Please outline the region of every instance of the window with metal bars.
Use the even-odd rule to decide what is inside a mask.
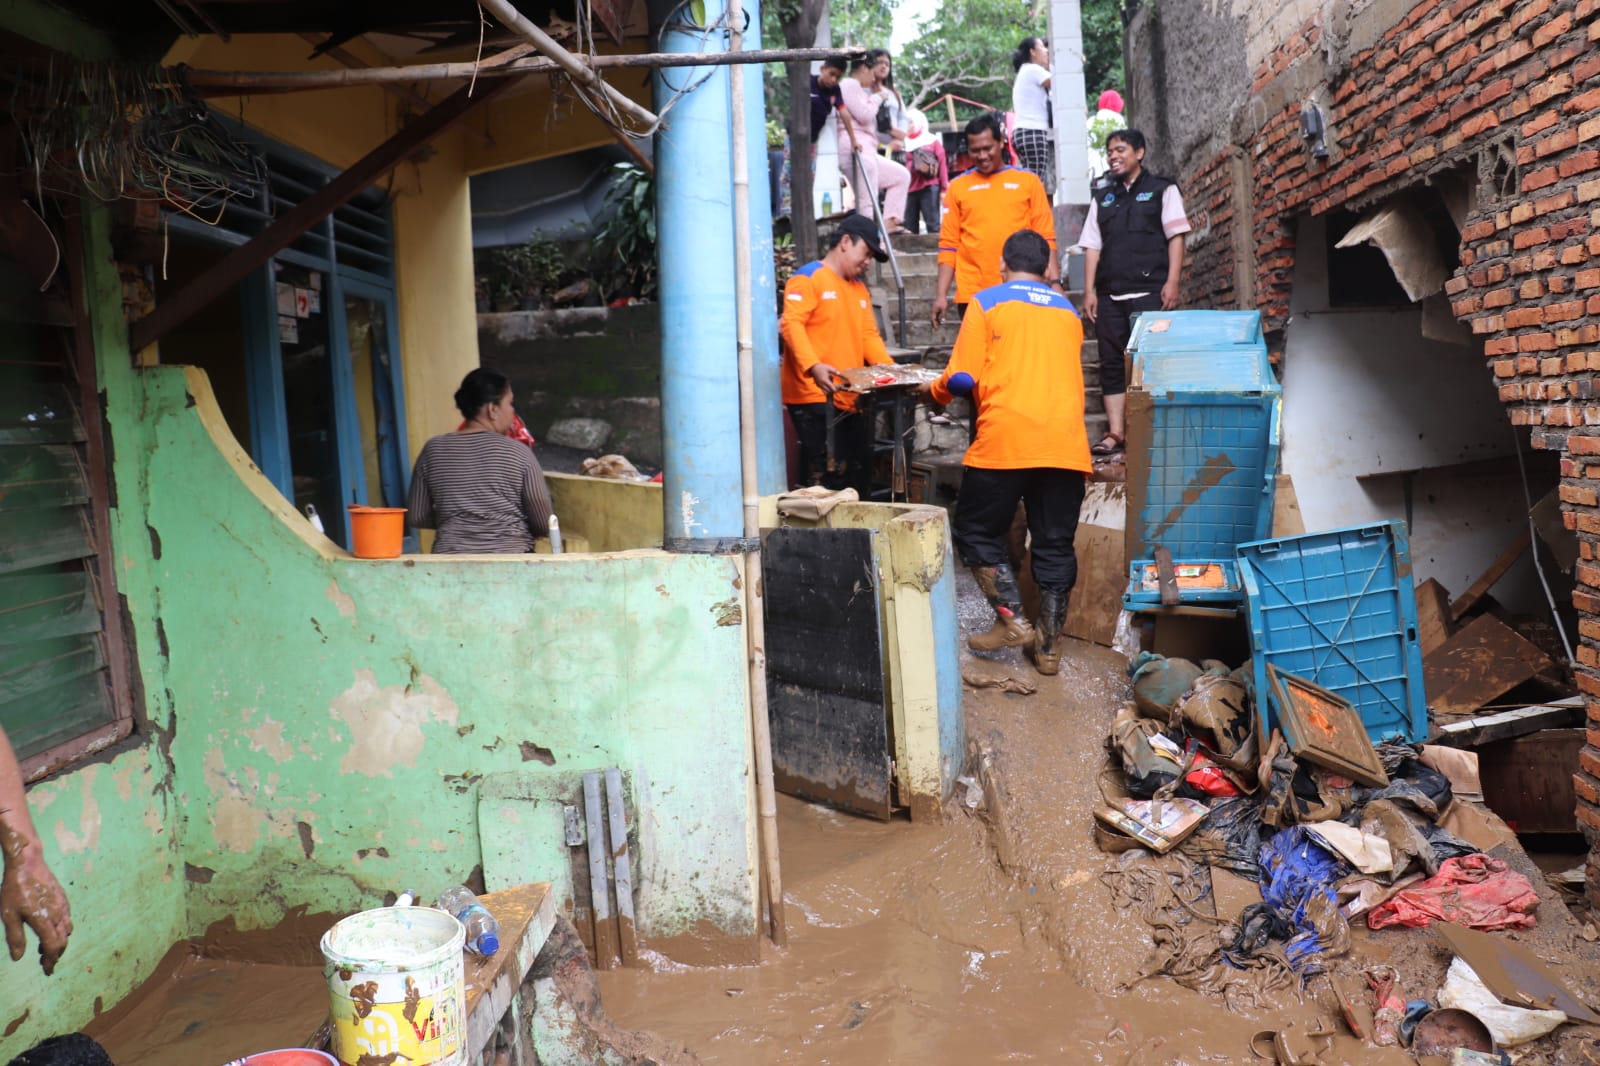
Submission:
[[[109,537],[109,482],[91,342],[75,308],[79,295],[42,297],[14,263],[0,258],[0,721],[18,754],[27,781],[37,779],[126,736],[132,729],[127,666]]]

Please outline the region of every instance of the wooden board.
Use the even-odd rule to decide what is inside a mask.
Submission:
[[[1126,510],[1125,485],[1093,481],[1087,486],[1075,540],[1079,576],[1070,597],[1066,631],[1069,636],[1109,647],[1113,645],[1117,623],[1122,607],[1121,598],[1127,584],[1128,569],[1124,541]]]
[[[1543,651],[1491,615],[1479,615],[1422,661],[1429,706],[1435,713],[1445,715],[1469,714],[1554,665]]]
[[[1307,531],[1291,477],[1285,473],[1276,476],[1272,529],[1271,536],[1275,538],[1302,535]]]
[[[1448,591],[1435,579],[1430,578],[1415,587],[1420,652],[1426,656],[1444,643],[1452,633],[1453,627],[1451,620]]]
[[[1480,772],[1485,803],[1520,833],[1575,833],[1578,829],[1575,812],[1577,803],[1573,775],[1586,736],[1583,728],[1549,729],[1523,737],[1488,744],[1478,749]]]
[[[1546,705],[1515,708],[1444,723],[1430,743],[1465,748],[1527,735],[1546,729],[1583,726],[1585,717],[1585,699],[1581,696],[1574,696]]]
[[[888,692],[884,676],[876,533],[867,529],[780,528],[766,536],[763,563],[769,702],[775,784],[779,791],[885,820],[891,816],[891,752],[888,730]]]
[[[1458,621],[1479,602],[1516,562],[1531,545],[1531,530],[1523,529],[1480,577],[1450,607],[1452,621]]]

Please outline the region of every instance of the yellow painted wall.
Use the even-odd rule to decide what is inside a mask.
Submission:
[[[523,85],[488,105],[488,128],[494,144],[486,146],[481,140],[473,140],[466,145],[466,165],[469,173],[479,173],[525,162],[615,143],[612,133],[588,109],[569,94],[553,95],[549,77],[537,76],[526,79]],[[637,69],[609,69],[603,75],[608,82],[647,108],[652,106],[648,71]]]
[[[384,184],[393,190],[397,288],[409,449],[413,459],[430,436],[453,429],[460,419],[451,399],[464,374],[479,365],[468,175],[603,144],[611,140],[604,127],[580,103],[552,101],[547,77],[529,76],[526,85],[463,121],[471,130],[453,129],[434,141],[421,158],[401,165]],[[404,102],[379,87],[353,87],[329,90],[214,99],[210,105],[273,138],[343,169],[398,130]],[[308,59],[312,45],[293,35],[239,36],[227,43],[213,37],[180,40],[166,58],[168,64],[183,62],[196,69],[255,71],[342,69],[341,63],[328,57]],[[648,75],[642,71],[616,71],[607,78],[644,102],[649,99]],[[359,39],[346,47],[374,66],[393,63]],[[436,101],[453,87],[421,86]],[[483,133],[491,135],[494,147],[485,147]]]

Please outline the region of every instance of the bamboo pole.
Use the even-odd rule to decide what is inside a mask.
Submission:
[[[766,671],[763,591],[759,534],[759,500],[754,369],[751,227],[749,212],[750,182],[743,65],[733,64],[729,76],[734,213],[737,358],[739,394],[743,535],[749,545],[744,556],[744,622],[748,647],[749,700],[756,767],[756,784],[761,856],[766,883],[771,937],[775,946],[786,947],[787,935],[779,852]],[[738,17],[729,20],[731,53],[741,52],[743,39]]]
[[[320,90],[353,86],[402,82],[463,80],[558,72],[564,69],[551,59],[518,59],[491,65],[493,61],[439,63],[357,69],[297,71],[233,71],[173,68],[172,78],[208,96]],[[674,53],[649,53],[571,57],[582,66],[595,69],[710,66],[820,59],[835,53],[830,48],[752,50],[747,52]]]
[[[509,0],[478,0],[479,4],[492,13],[503,25],[522,36],[537,50],[553,61],[577,83],[605,96],[619,112],[651,131],[659,124],[659,118],[652,112],[633,101],[619,90],[605,82],[591,69],[518,11]]]

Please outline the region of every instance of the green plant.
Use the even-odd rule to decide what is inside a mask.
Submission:
[[[489,250],[485,258],[485,281],[492,288],[497,304],[515,304],[531,297],[537,298],[557,287],[566,267],[565,258],[559,243],[537,235],[522,244],[503,246]]]
[[[774,237],[774,257],[777,297],[781,305],[783,292],[787,282],[798,267],[797,254],[793,234],[782,234]]]
[[[769,149],[781,149],[785,147],[787,136],[786,130],[781,122],[770,119],[766,123],[766,133],[767,145]]]
[[[591,273],[602,283],[608,297],[629,296],[648,298],[654,295],[657,285],[658,268],[656,251],[657,233],[656,208],[652,175],[634,163],[617,163],[618,178],[606,196],[611,212],[600,228],[592,245]]]

